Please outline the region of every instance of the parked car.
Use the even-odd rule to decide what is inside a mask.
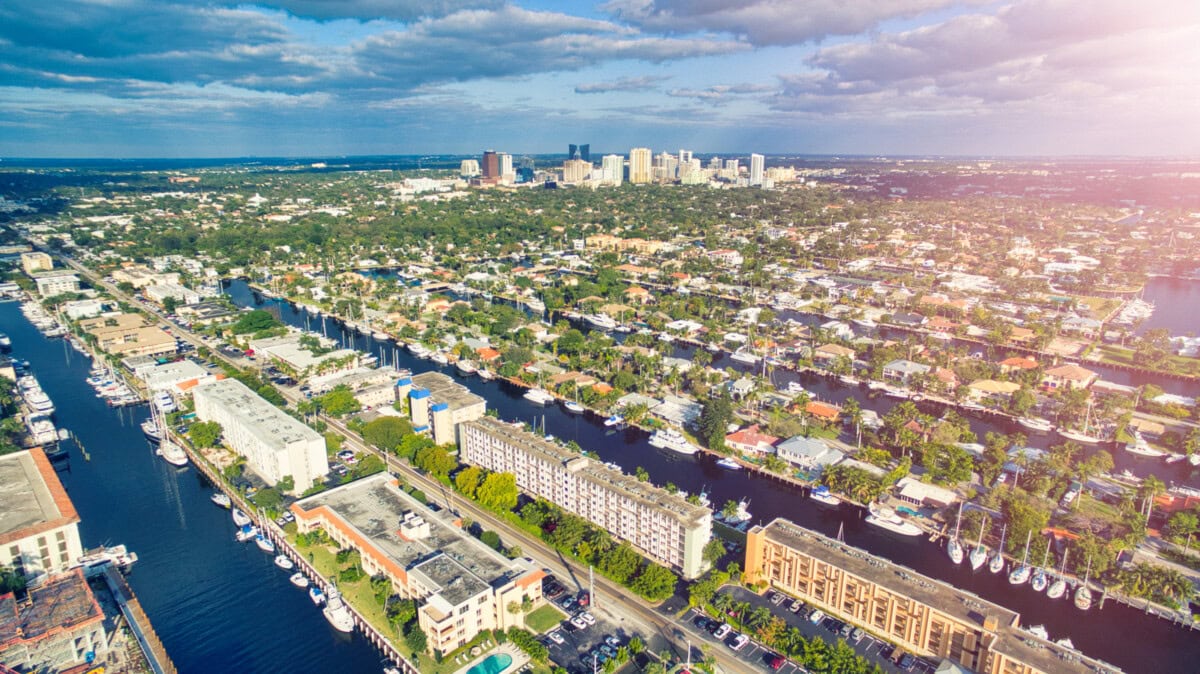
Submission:
[[[723,639],[732,631],[732,627],[727,623],[721,623],[712,631],[712,635],[719,640]]]
[[[588,625],[581,617],[577,615],[570,618],[569,623],[577,629],[582,630],[586,629]]]
[[[914,667],[916,663],[916,659],[911,653],[906,653],[899,659],[898,666],[906,671],[911,671]]]
[[[730,647],[733,651],[738,652],[744,648],[749,643],[750,639],[746,634],[739,633],[730,644]]]
[[[611,635],[606,635],[604,638],[604,642],[613,648],[618,648],[620,645],[620,640],[618,637]]]
[[[773,592],[770,597],[771,603],[775,605],[779,605],[786,599],[785,595],[779,592]]]
[[[772,670],[778,671],[787,661],[783,656],[777,654],[770,657],[768,662]]]
[[[553,643],[558,644],[563,644],[565,640],[559,632],[556,630],[550,632],[547,636]]]
[[[616,653],[615,649],[607,644],[602,644],[597,648],[603,653],[607,655],[611,658],[615,657]]]
[[[578,602],[580,606],[585,607],[590,606],[590,593],[586,590],[582,590],[578,595]]]
[[[594,625],[596,622],[595,616],[586,611],[583,612],[578,615],[588,625]]]
[[[797,614],[804,608],[804,603],[798,600],[793,600],[789,606],[789,610],[793,613]]]
[[[822,611],[818,609],[819,610],[814,610],[812,614],[810,614],[809,619],[810,622],[815,625],[819,625],[826,617]]]
[[[860,628],[855,627],[850,635],[850,641],[855,644],[859,643],[865,636],[865,632]]]

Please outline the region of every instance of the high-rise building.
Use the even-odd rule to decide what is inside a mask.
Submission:
[[[481,417],[486,413],[486,401],[447,375],[437,372],[427,372],[408,377],[402,377],[395,382],[397,397],[401,399],[407,397],[409,401],[410,418],[413,428],[418,432],[428,432],[438,445],[457,442],[457,428],[461,423]]]
[[[677,175],[678,160],[676,156],[670,153],[664,152],[654,158],[654,174],[655,179],[673,181]]]
[[[652,154],[650,148],[632,148],[630,152],[629,175],[629,182],[635,184],[642,184],[651,182],[652,178]]]
[[[514,474],[519,489],[533,496],[544,498],[566,511],[583,518],[625,541],[656,561],[679,569],[685,578],[695,578],[706,570],[702,552],[711,537],[711,511],[663,489],[647,484],[531,433],[489,417],[483,417],[460,426],[460,460],[492,471]]]
[[[582,161],[590,162],[590,144],[581,144],[579,147],[579,159],[584,160]]]
[[[603,156],[602,163],[603,178],[604,182],[618,186],[622,184],[624,175],[624,158],[619,155],[611,154]]]
[[[472,159],[466,159],[461,162],[460,167],[460,176],[465,178],[474,177],[480,175],[480,164],[478,160]]]
[[[679,163],[682,167],[682,165],[687,164],[691,162],[693,153],[689,150],[681,149],[680,148],[678,156]]]
[[[762,185],[764,176],[764,156],[760,154],[751,154],[750,159],[750,184],[757,186]]]
[[[485,179],[499,179],[501,172],[499,155],[493,150],[486,150],[483,154],[481,162],[482,176]]]
[[[567,155],[567,160],[578,159],[579,157],[579,147],[575,144],[569,144],[569,149]]]
[[[712,170],[720,170],[722,167],[722,159],[718,156],[714,156],[709,159],[708,168]]]
[[[515,174],[513,166],[512,155],[508,153],[499,153],[499,177],[502,182],[515,182]]]
[[[570,159],[564,162],[563,171],[563,181],[566,183],[577,183],[582,182],[587,179],[592,169],[591,163],[580,159]]]

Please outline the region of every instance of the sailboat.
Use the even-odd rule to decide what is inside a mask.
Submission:
[[[1033,575],[1031,582],[1032,589],[1036,592],[1041,592],[1046,589],[1048,582],[1048,576],[1044,568],[1049,554],[1051,541],[1047,539],[1047,546],[1043,558],[1042,564],[1036,570]]]
[[[1074,596],[1074,604],[1080,611],[1085,611],[1089,610],[1093,602],[1093,595],[1088,583],[1090,575],[1090,558],[1089,558],[1083,582],[1076,588]]]
[[[1049,598],[1054,599],[1058,599],[1064,595],[1067,585],[1065,577],[1065,566],[1069,552],[1069,548],[1064,552],[1064,556],[1058,577],[1055,580],[1049,587],[1046,593]]]
[[[960,501],[960,507],[956,523],[954,534],[947,543],[947,553],[953,564],[960,564],[963,560],[964,553],[959,538],[959,530],[963,509],[963,505]]]
[[[981,525],[979,536],[977,540],[977,544],[970,554],[969,561],[972,570],[978,570],[984,563],[987,559],[987,553],[986,549],[982,544],[982,538],[986,523],[986,516]]]
[[[1090,414],[1092,410],[1092,403],[1090,399],[1089,401],[1083,429],[1079,431],[1067,430],[1060,427],[1057,433],[1062,437],[1083,444],[1092,445],[1099,444],[1103,439],[1097,435],[1094,435],[1090,425]]]
[[[1008,579],[1010,584],[1017,585],[1025,583],[1029,580],[1031,573],[1031,569],[1028,565],[1028,552],[1031,539],[1032,531],[1027,532],[1027,541],[1023,558],[1022,563],[1011,571]]]
[[[1003,551],[1006,532],[1006,523],[1002,530],[1002,538],[999,546],[992,555],[989,561],[989,571],[994,574],[998,573],[1003,570],[1004,562]]]

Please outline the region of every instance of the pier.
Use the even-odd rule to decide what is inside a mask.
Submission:
[[[161,641],[155,632],[148,618],[132,590],[114,566],[109,563],[102,575],[150,666],[156,674],[176,674],[177,670],[167,654]]]

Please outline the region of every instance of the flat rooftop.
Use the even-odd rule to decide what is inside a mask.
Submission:
[[[31,450],[0,456],[0,544],[5,544],[72,523],[78,523],[80,519],[62,485],[45,455],[39,447]]]
[[[485,402],[483,398],[473,393],[468,389],[455,381],[449,376],[439,372],[425,372],[412,376],[413,387],[426,389],[430,391],[431,398],[434,403],[446,403],[452,411]]]
[[[230,378],[209,383],[196,387],[193,395],[214,400],[243,424],[249,432],[269,447],[277,451],[285,450],[290,443],[321,440],[321,436],[310,428],[282,411],[237,380]]]
[[[453,606],[496,585],[503,584],[527,571],[521,564],[508,559],[471,536],[453,521],[454,514],[447,510],[436,512],[398,488],[389,474],[380,473],[298,501],[292,507],[307,513],[324,506],[336,520],[336,526],[369,542],[378,552],[407,573],[417,573],[428,580],[424,584],[439,588],[439,594]],[[428,536],[411,541],[400,533],[400,524],[406,513],[415,513],[428,524]]]
[[[800,526],[780,517],[761,528],[767,540],[780,544],[835,566],[891,592],[923,603],[942,613],[997,637],[989,648],[1047,672],[1119,672],[1118,668],[1038,638],[1020,629],[1020,617],[1018,613],[980,597],[887,560]],[[984,629],[984,619],[988,617],[995,618],[997,627],[993,630]]]
[[[698,524],[711,516],[711,511],[703,506],[690,503],[683,497],[632,477],[590,459],[537,435],[490,417],[485,417],[467,423],[480,425],[489,434],[501,437],[533,454],[549,461],[572,465],[567,468],[589,481],[629,497],[648,507],[668,512],[680,521],[692,524]]]
[[[0,598],[0,649],[14,641],[35,641],[54,632],[72,629],[87,623],[104,621],[104,615],[80,568],[70,572],[53,577],[40,586],[28,590],[30,602],[18,606],[11,594]]]

